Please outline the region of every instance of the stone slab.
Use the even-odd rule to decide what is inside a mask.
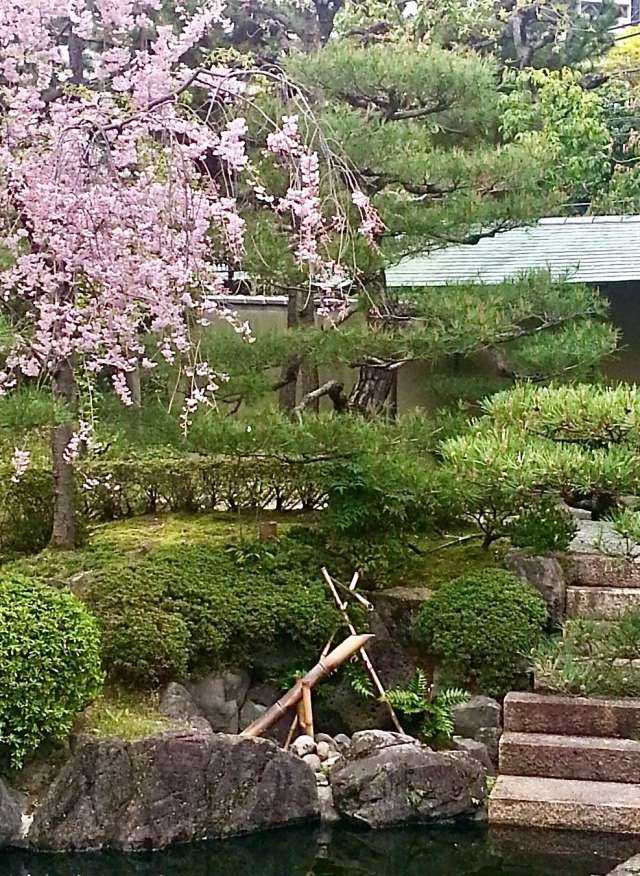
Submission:
[[[589,736],[640,739],[640,699],[626,699],[622,700],[559,696],[521,692],[511,692],[504,699],[504,730],[510,732],[552,734],[575,736]]]
[[[576,618],[610,620],[618,618],[627,611],[631,609],[640,609],[640,589],[630,588],[598,587],[583,587],[569,586],[566,592],[566,615],[570,618]]]
[[[570,551],[574,553],[600,553],[604,555],[613,555],[622,556],[626,553],[627,545],[626,541],[614,528],[611,523],[605,521],[579,520],[577,532],[569,547]]]
[[[598,587],[621,587],[640,588],[640,563],[627,560],[621,557],[613,557],[598,553],[571,553],[562,557],[562,564],[568,585]]]
[[[596,782],[516,776],[499,776],[489,799],[488,812],[489,822],[493,824],[566,830],[577,830],[640,835],[640,785],[603,782]]]
[[[503,774],[564,779],[573,779],[606,782],[640,783],[640,742],[626,739],[540,734],[504,733],[500,743],[500,770]]]

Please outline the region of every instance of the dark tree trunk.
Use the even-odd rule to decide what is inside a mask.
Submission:
[[[53,505],[53,525],[50,545],[55,548],[70,549],[74,547],[76,539],[74,469],[73,464],[65,461],[65,452],[73,435],[73,424],[68,418],[76,403],[76,386],[71,362],[66,360],[53,376],[52,391],[54,399],[64,404],[66,409],[64,422],[53,427],[52,432]]]
[[[140,369],[138,365],[133,371],[126,372],[125,377],[127,387],[130,393],[133,405],[136,408],[141,408],[142,404]]]
[[[343,0],[315,0],[316,13],[317,13],[318,26],[321,42],[324,43],[328,41],[332,33],[336,16],[343,4]]]
[[[320,384],[319,377],[319,371],[315,362],[310,361],[308,357],[303,357],[301,364],[301,373],[302,393],[305,395],[319,388]],[[313,295],[310,291],[299,310],[299,325],[312,328],[315,326],[315,309]],[[319,397],[310,403],[309,408],[317,413],[319,412],[320,404]]]
[[[305,357],[294,354],[289,357],[282,367],[279,382],[279,404],[282,409],[291,412],[296,406],[298,394],[298,382],[301,382],[303,396],[319,387],[319,376],[317,366]],[[315,324],[315,309],[313,296],[310,292],[303,298],[298,290],[290,290],[288,297],[287,320],[287,328],[292,329],[306,326],[312,328]],[[308,407],[313,410],[319,410],[319,399],[311,402]]]
[[[69,62],[72,74],[72,84],[77,85],[83,84],[84,80],[84,57],[83,55],[85,46],[84,41],[72,32],[69,37],[68,44]]]
[[[300,367],[300,358],[296,354],[289,357],[282,367],[280,376],[279,405],[284,411],[293,411],[296,405],[297,397],[297,384]],[[296,290],[289,290],[288,294],[287,317],[287,329],[292,329],[298,326],[298,296]]]
[[[397,370],[391,371],[388,367],[382,366],[364,365],[360,368],[357,381],[353,388],[349,398],[349,410],[366,415],[374,415],[382,413],[385,409],[393,414],[396,403],[396,392],[395,387],[397,380]],[[388,404],[391,398],[393,404]]]
[[[397,412],[397,368],[391,368],[391,363],[385,365],[373,364],[364,364],[360,366],[357,380],[349,396],[349,409],[366,416],[375,415],[385,412],[394,417]],[[384,274],[382,272],[372,292],[378,301],[378,307],[375,315],[370,311],[367,318],[370,325],[375,325],[379,328],[393,330],[393,315],[396,308],[396,302],[388,293]]]

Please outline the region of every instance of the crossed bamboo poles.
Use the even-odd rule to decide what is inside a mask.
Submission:
[[[314,725],[312,703],[312,691],[315,686],[353,656],[358,655],[389,714],[391,720],[398,732],[404,732],[392,705],[387,701],[384,687],[375,669],[365,646],[374,637],[370,634],[358,634],[349,614],[349,603],[340,596],[340,592],[354,599],[368,611],[373,611],[373,605],[356,590],[359,579],[359,572],[354,574],[348,588],[330,575],[324,566],[321,571],[350,635],[339,645],[332,649],[334,634],[325,647],[317,664],[262,715],[241,732],[241,736],[254,737],[263,735],[291,710],[295,711],[284,747],[288,748],[298,728],[307,735],[314,737]]]

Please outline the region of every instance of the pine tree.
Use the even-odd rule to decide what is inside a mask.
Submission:
[[[526,278],[494,287],[394,290],[385,287],[385,267],[404,257],[455,243],[475,244],[483,238],[532,221],[557,208],[556,193],[549,184],[554,156],[543,137],[520,143],[517,137],[503,140],[505,98],[499,91],[500,73],[494,61],[463,50],[454,51],[400,40],[363,45],[350,39],[335,39],[316,52],[291,55],[286,64],[290,78],[299,85],[294,99],[308,101],[328,144],[344,156],[345,163],[380,214],[383,223],[377,258],[355,246],[349,291],[358,299],[329,315],[328,326],[319,327],[310,290],[300,284],[290,295],[290,333],[281,339],[260,339],[246,358],[223,348],[228,341],[217,338],[215,354],[227,362],[232,378],[229,395],[236,407],[260,385],[278,387],[285,407],[305,409],[327,394],[337,411],[394,411],[396,374],[407,362],[420,361],[433,364],[482,352],[488,353],[503,378],[531,377],[537,380],[583,374],[616,348],[616,332],[602,322],[607,309],[595,291],[541,277]],[[274,275],[273,265],[286,265],[286,250],[273,251],[279,240],[267,241],[274,228],[261,226],[263,273]],[[336,374],[319,386],[315,369],[334,370],[339,363],[357,371],[354,388],[347,394]],[[280,366],[282,378],[269,384],[256,375]],[[287,287],[287,276],[282,272],[282,289]]]

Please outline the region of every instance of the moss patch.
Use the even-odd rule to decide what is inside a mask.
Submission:
[[[443,584],[461,576],[488,568],[498,568],[502,566],[502,556],[503,552],[499,546],[486,550],[481,546],[480,539],[473,539],[446,547],[440,547],[455,538],[429,536],[418,541],[417,545],[424,553],[418,557],[412,567],[412,580],[403,583],[413,586],[423,586],[429,589],[436,589]]]
[[[166,731],[177,725],[159,712],[159,697],[157,693],[147,693],[114,687],[109,687],[78,719],[75,732],[101,737],[117,737],[129,740],[135,740]]]
[[[258,529],[259,517],[221,512],[208,514],[167,514],[141,517],[99,524],[92,528],[86,544],[73,551],[60,551],[47,549],[34,556],[17,559],[5,564],[3,570],[16,570],[35,577],[65,581],[82,572],[98,572],[120,563],[134,561],[159,548],[169,549],[175,546],[192,545],[221,546],[231,541],[256,536]],[[277,521],[283,535],[293,525],[313,523],[313,515],[291,514],[269,514],[265,519]]]

